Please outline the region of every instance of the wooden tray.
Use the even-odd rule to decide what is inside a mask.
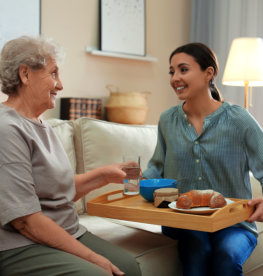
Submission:
[[[116,191],[105,194],[93,199],[87,203],[87,213],[91,215],[116,219],[132,221],[174,227],[179,228],[196,230],[209,232],[213,232],[243,221],[250,217],[254,210],[254,208],[247,205],[248,200],[240,199],[230,199],[236,201],[208,215],[192,214],[181,213],[169,208],[156,208],[152,203],[145,200],[140,195],[130,196],[124,195],[122,190],[120,191]]]

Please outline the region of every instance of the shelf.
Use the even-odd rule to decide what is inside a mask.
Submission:
[[[149,55],[144,56],[140,56],[125,54],[116,53],[112,52],[101,51],[95,48],[91,47],[86,47],[86,52],[92,54],[92,55],[103,56],[118,58],[128,59],[144,61],[151,62],[157,62],[158,60],[158,59]]]

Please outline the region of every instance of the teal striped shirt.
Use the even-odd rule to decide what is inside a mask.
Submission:
[[[179,183],[178,187],[181,193],[194,189],[212,189],[221,193],[226,197],[252,199],[252,194],[249,174],[250,170],[262,185],[263,181],[263,130],[254,118],[243,108],[239,106],[223,103],[220,108],[205,118],[202,131],[198,136],[194,127],[189,122],[186,115],[183,110],[182,105],[175,106],[162,113],[160,119],[158,126],[158,139],[155,151],[148,165],[148,168],[143,172],[143,176],[147,178],[170,178],[177,179]],[[257,234],[255,223],[248,223],[244,222],[239,225],[246,228]]]

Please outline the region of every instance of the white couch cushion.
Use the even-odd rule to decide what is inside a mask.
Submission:
[[[115,163],[122,162],[122,156],[134,154],[141,156],[141,166],[143,171],[147,166],[147,164],[153,153],[157,142],[157,125],[127,125],[115,123],[89,118],[81,118],[76,120],[75,121],[75,145],[77,160],[77,173],[82,173],[104,165]],[[91,192],[85,197],[86,201],[99,195],[106,192],[123,188],[123,186],[119,184],[110,184],[106,186]]]
[[[75,122],[71,121],[56,119],[49,119],[45,121],[52,127],[52,128],[58,136],[61,141],[64,148],[69,159],[74,172],[75,174],[76,172],[76,158],[74,142],[74,123]],[[75,204],[78,214],[83,214],[85,210],[84,206],[84,202],[83,199],[79,199]]]
[[[181,264],[178,256],[177,241],[169,238],[160,233],[160,225],[159,228],[159,232],[155,231],[156,225],[148,225],[132,222],[134,223],[127,226],[119,223],[120,221],[92,216],[80,216],[80,223],[85,226],[91,233],[127,250],[135,257],[140,265],[142,275],[154,276],[167,275],[165,276],[174,275],[182,275]]]
[[[73,169],[76,174],[76,157],[74,143],[74,123],[75,122],[71,121],[56,119],[49,119],[45,121],[52,127],[52,128],[58,136],[61,141],[69,159]]]

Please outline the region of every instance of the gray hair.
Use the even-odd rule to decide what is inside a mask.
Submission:
[[[40,37],[21,36],[21,37],[11,40],[5,44],[2,50],[0,58],[0,78],[1,88],[2,92],[8,95],[15,94],[17,93],[17,89],[21,82],[19,74],[19,69],[21,65],[26,65],[33,70],[38,70],[44,68],[46,65],[48,60],[52,59],[59,63],[64,58],[65,54],[62,48],[58,45],[48,38]]]

